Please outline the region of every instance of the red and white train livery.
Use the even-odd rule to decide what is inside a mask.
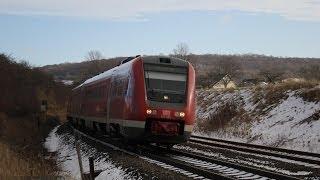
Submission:
[[[194,125],[195,113],[195,72],[191,64],[186,61],[177,58],[167,57],[144,57],[138,56],[133,58],[129,58],[125,60],[118,66],[87,80],[82,84],[72,90],[72,95],[68,107],[67,117],[74,125],[89,128],[95,131],[101,131],[113,135],[117,135],[134,142],[153,142],[165,144],[175,144],[184,142],[188,140]]]

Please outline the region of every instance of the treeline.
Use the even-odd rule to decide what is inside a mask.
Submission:
[[[206,55],[191,55],[192,61],[198,69],[197,78],[198,86],[209,86],[220,80],[224,76],[228,74],[230,78],[238,84],[238,86],[245,86],[248,84],[256,84],[260,82],[274,83],[274,82],[289,78],[303,78],[307,80],[320,80],[320,59],[314,58],[296,58],[278,57],[259,55],[252,54],[238,55],[222,55],[208,54]]]
[[[320,80],[320,59],[314,58],[297,58],[277,57],[253,54],[235,55],[227,55],[209,54],[199,55],[188,53],[180,53],[180,50],[175,56],[181,58],[186,59],[192,63],[196,69],[197,81],[197,87],[205,87],[213,85],[223,77],[228,74],[231,79],[237,83],[237,85],[242,86],[256,84],[260,82],[266,82],[271,83],[288,78],[304,78],[308,80]],[[72,80],[79,83],[86,79],[109,69],[117,65],[122,60],[126,57],[119,57],[117,58],[90,61],[86,61],[79,63],[70,63],[54,65],[49,65],[41,68],[42,70],[51,74],[57,79],[64,80]]]
[[[73,86],[77,86],[85,80],[94,76],[98,74],[114,67],[118,65],[121,60],[125,59],[125,57],[118,57],[116,58],[107,59],[95,60],[88,60],[78,63],[66,63],[54,65],[49,65],[42,67],[41,66],[41,70],[54,76],[56,81],[57,80],[59,81],[64,80],[70,80],[74,81]]]
[[[0,112],[3,112],[9,115],[26,115],[39,112],[40,110],[40,105],[43,100],[48,101],[48,104],[55,108],[58,106],[65,108],[66,104],[67,97],[69,93],[69,88],[59,83],[55,82],[52,76],[42,71],[38,68],[31,67],[26,61],[17,62],[11,57],[5,54],[0,54],[0,81],[1,85],[0,92]]]

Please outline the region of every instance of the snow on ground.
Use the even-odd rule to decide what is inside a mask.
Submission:
[[[230,124],[222,129],[222,128],[204,132],[196,130],[193,134],[198,135],[224,139],[233,141],[246,142],[285,148],[290,148],[298,150],[320,153],[320,121],[319,116],[312,116],[315,114],[320,112],[320,102],[308,102],[298,95],[299,90],[293,91],[288,91],[286,96],[281,99],[279,103],[270,105],[265,104],[264,109],[259,109],[258,104],[253,104],[253,98],[254,92],[250,89],[244,89],[231,92],[219,92],[211,90],[202,90],[198,91],[198,99],[199,103],[197,109],[197,121],[202,121],[216,112],[218,108],[227,102],[233,102],[237,104],[238,108],[242,108],[245,112],[230,121]],[[263,96],[260,100],[260,105],[266,102]],[[250,121],[245,121],[246,117]],[[245,132],[242,134],[238,132]]]
[[[65,85],[69,86],[73,84],[74,82],[71,80],[55,80],[56,82],[60,82],[64,84]]]
[[[62,80],[61,82],[66,85],[72,85],[73,83],[73,81],[71,80]]]
[[[192,135],[207,137],[211,138],[209,137],[220,139],[225,139],[225,140],[238,142],[245,143],[247,142],[247,138],[243,137],[239,137],[235,136],[231,133],[226,132],[226,130],[217,129],[219,130],[210,131],[212,132],[195,131],[192,132]]]
[[[57,156],[57,160],[58,164],[62,171],[61,175],[65,176],[69,176],[75,179],[80,179],[81,175],[79,167],[78,159],[76,151],[74,144],[74,136],[67,136],[61,135],[61,136],[56,133],[59,127],[58,125],[51,131],[44,144],[44,145],[48,150],[50,152],[56,152]],[[95,170],[102,170],[101,174],[95,179],[132,179],[129,174],[124,171],[121,167],[116,167],[108,158],[108,154],[104,153],[98,157],[100,158],[95,158],[94,164],[95,166]],[[97,154],[96,150],[83,143],[82,142],[81,149],[82,161],[84,172],[89,172],[89,157]],[[88,151],[84,151],[85,148]]]
[[[273,145],[289,148],[293,148],[299,150],[308,150],[314,152],[320,152],[320,147],[319,143],[320,135],[320,120],[312,120],[308,121],[307,119],[312,116],[315,112],[320,110],[320,104],[313,102],[306,102],[300,97],[295,96],[294,92],[290,92],[288,98],[284,100],[270,111],[267,115],[262,117],[260,121],[253,124],[251,131],[253,137],[259,137],[252,142],[256,143],[275,146]]]
[[[209,117],[211,113],[215,112],[222,104],[232,101],[238,101],[239,99],[239,92],[235,92],[217,93],[211,93],[209,89],[208,91],[199,91],[197,97],[198,95],[198,101],[200,97],[201,98],[203,99],[200,101],[207,102],[211,102],[207,104],[203,104],[197,107],[197,113],[198,119],[205,119]]]
[[[288,170],[282,168],[276,167],[274,167],[274,164],[269,161],[265,161],[256,159],[250,159],[250,158],[246,160],[241,159],[232,157],[232,158],[226,156],[220,153],[215,153],[217,152],[199,150],[199,149],[181,145],[175,145],[175,148],[193,152],[195,153],[202,154],[206,156],[220,159],[225,160],[232,162],[234,162],[245,165],[253,166],[273,171],[280,172],[284,174],[291,175],[308,175],[312,173],[313,172],[302,171],[292,172]],[[264,155],[260,155],[242,152],[240,153],[244,154],[251,155],[258,157],[263,157],[271,159],[273,159],[285,162],[294,163],[298,165],[307,166],[314,168],[319,168],[319,166],[313,165],[306,163],[295,161],[280,158]],[[232,150],[234,152],[238,152],[240,151]]]
[[[244,106],[243,107],[246,112],[253,112],[257,106],[257,104],[253,104],[251,101],[252,95],[253,97],[253,93],[249,90],[240,90],[240,94],[244,102]]]
[[[197,108],[197,121],[202,121],[209,118],[211,114],[213,114],[217,111],[219,107],[227,103],[233,103],[241,105],[245,104],[240,100],[244,98],[241,96],[242,92],[249,94],[247,91],[242,91],[220,92],[209,90],[202,90],[197,92],[198,105]],[[246,140],[241,137],[235,135],[231,133],[232,132],[233,132],[233,128],[245,128],[243,127],[239,127],[243,125],[239,124],[238,127],[230,127],[227,129],[216,129],[210,132],[206,132],[198,131],[195,129],[196,130],[192,133],[195,135],[225,139],[240,142],[246,142]],[[229,131],[230,133],[225,133]],[[248,107],[249,109],[249,104]]]

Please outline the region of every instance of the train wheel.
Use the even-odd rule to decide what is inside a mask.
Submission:
[[[173,144],[167,144],[166,147],[168,150],[172,148],[173,146]]]
[[[118,124],[110,124],[109,128],[110,127],[109,133],[110,131],[110,136],[113,137],[117,138],[121,137],[120,130],[120,125]]]
[[[85,120],[81,119],[80,122],[80,128],[83,130],[85,130],[85,126],[86,128],[85,124]]]
[[[91,130],[94,135],[98,130],[96,122],[92,122],[92,130]]]
[[[107,134],[106,125],[105,123],[98,123],[99,129],[99,130],[103,135]]]

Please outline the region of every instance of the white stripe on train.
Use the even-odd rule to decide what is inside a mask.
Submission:
[[[118,124],[125,127],[145,128],[145,121],[128,120],[118,119],[109,119],[107,122],[106,118],[95,117],[83,116],[69,115],[69,117],[81,119],[85,120],[98,122],[103,123],[113,123]],[[185,125],[185,127],[184,131],[191,132],[192,132],[194,126],[192,125]]]

